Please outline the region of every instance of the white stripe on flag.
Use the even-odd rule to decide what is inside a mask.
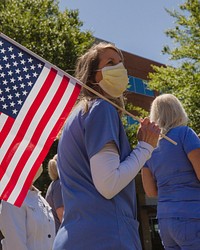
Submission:
[[[27,111],[30,107],[31,106],[33,101],[37,95],[40,90],[41,86],[42,88],[42,83],[44,82],[47,77],[50,70],[49,68],[44,67],[41,73],[34,86],[25,102],[18,115],[16,119],[20,122],[15,122],[11,129],[2,146],[0,152],[0,160],[1,158],[2,160],[6,153],[14,139],[18,131],[21,124],[21,121],[23,121],[27,113]]]
[[[15,151],[11,161],[10,162],[1,180],[0,185],[0,195],[1,195],[9,181],[15,169],[15,167],[20,158],[24,151],[24,150],[29,142],[30,137],[31,139],[33,129],[31,126],[31,124],[33,124],[32,126],[37,127],[38,121],[37,119],[41,120],[39,119],[43,116],[37,112],[36,115],[36,119],[33,119],[29,127],[25,134],[24,138],[26,138],[26,140],[22,140],[17,150]],[[5,140],[2,146],[0,151],[1,155],[0,155],[2,160],[3,159],[5,155],[16,135],[20,127],[18,121],[16,124],[15,122],[9,134]],[[39,79],[36,83],[26,101],[28,105],[24,105],[22,108],[23,110],[26,106],[26,109],[29,109],[32,104],[32,100],[34,100],[38,93],[40,89],[41,84],[42,85],[40,81],[42,80],[44,81],[49,72],[49,69],[44,69],[44,73],[43,79]],[[20,110],[19,117],[15,118],[24,120],[24,114],[26,115],[27,113],[25,109],[22,113]],[[45,111],[46,107],[46,105],[42,107],[44,112]],[[37,116],[38,113],[38,118]]]
[[[8,117],[6,114],[2,113],[1,112],[0,119],[0,133],[1,131],[4,126],[4,124],[5,124]]]
[[[37,158],[41,150],[40,150],[44,145],[48,137],[49,132],[55,124],[55,123],[59,118],[63,109],[64,109],[70,98],[75,86],[76,81],[70,78],[70,82],[67,88],[58,105],[47,124],[38,142],[38,143],[37,147],[35,147],[24,168],[13,191],[8,200],[8,202],[13,203],[15,202],[16,198],[20,194],[21,190],[23,187],[24,181],[28,175],[31,169],[32,165],[32,164]]]

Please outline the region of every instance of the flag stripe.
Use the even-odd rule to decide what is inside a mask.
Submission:
[[[23,188],[19,194],[18,197],[14,203],[14,200],[17,194],[12,195],[8,200],[9,201],[17,206],[21,206],[22,203],[24,198],[25,197],[27,192],[27,188],[29,188],[31,184],[32,178],[37,170],[35,170],[37,165],[37,162],[41,162],[49,151],[50,147],[53,142],[55,138],[55,134],[56,136],[60,130],[62,126],[62,123],[58,122],[57,122],[46,140],[45,145],[43,145],[43,150],[41,150],[40,155],[39,153],[36,161],[35,159],[35,163],[32,168],[32,169],[27,176],[26,180],[24,183]],[[70,99],[68,102],[68,107],[67,105],[60,116],[60,120],[59,118],[58,121],[63,120],[63,122],[68,115],[75,103],[80,92],[80,85],[76,83],[76,87],[74,89]]]
[[[13,125],[15,120],[14,119],[14,118],[6,116],[7,115],[1,115],[2,117],[1,122],[4,123],[0,133],[1,137],[0,135],[0,147],[1,147],[5,138],[6,138],[10,131]]]
[[[31,106],[35,98],[38,94],[42,85],[40,84],[44,82],[47,77],[49,73],[50,69],[49,69],[45,67],[42,73],[38,79],[32,91],[29,95],[19,114],[18,113],[17,122],[15,119],[15,123],[14,123],[12,128],[1,147],[0,155],[1,159],[3,158],[7,151],[10,145],[10,144],[14,139],[16,135],[17,134],[22,122],[26,116],[27,112]]]
[[[24,138],[19,145],[18,143],[17,145],[17,149],[14,142],[13,146],[16,148],[11,149],[10,153],[12,156],[12,160],[6,165],[8,166],[6,172],[1,180],[0,185],[0,194],[6,186],[8,182],[11,177],[16,165],[18,162],[26,147],[30,140],[31,136],[34,131],[35,127],[37,127],[37,122],[40,118],[40,115],[38,111],[36,106],[32,105],[29,105],[30,111],[32,110],[32,107],[36,109],[38,113],[38,116],[35,116],[35,120],[32,118],[32,122],[27,130],[21,130],[26,133],[25,134]],[[25,121],[21,123],[30,123],[29,119],[31,118],[33,113],[34,112],[30,112],[31,116],[30,117],[28,112],[24,118],[23,116],[23,121]],[[18,133],[15,128],[14,130],[19,137],[23,136],[20,134],[22,133]],[[40,89],[40,92],[37,92],[37,97],[41,95],[40,93],[42,93]],[[14,137],[11,139],[16,141],[19,139],[15,137]],[[46,106],[45,103],[42,109],[45,111]],[[17,126],[16,126],[19,131],[20,131],[21,128]],[[47,96],[46,100],[47,98],[50,102],[50,100]],[[34,101],[34,97],[33,100],[31,103],[35,102]],[[39,81],[38,84],[39,85],[41,85]],[[50,72],[47,74],[50,75]],[[29,103],[29,100],[26,101]],[[46,74],[48,72],[47,70]],[[40,100],[40,99],[41,98],[37,99]],[[9,143],[8,141],[7,145]],[[6,150],[9,151],[9,149]],[[22,166],[21,166],[22,168],[24,167]],[[48,86],[48,81],[47,84]],[[37,85],[36,87],[37,90]],[[4,158],[5,159],[6,155]]]
[[[9,153],[12,155],[12,159],[9,163],[6,172],[1,180],[0,185],[0,193],[2,193],[2,191],[6,186],[8,182],[11,177],[16,165],[20,159],[29,142],[30,142],[31,137],[37,127],[37,124],[39,120],[40,120],[42,115],[45,111],[46,107],[51,100],[50,96],[46,94],[46,90],[44,93],[44,89],[37,93],[36,100],[38,97],[38,101],[43,99],[46,100],[46,102],[38,108],[34,105],[34,101],[35,99],[30,103],[33,103],[33,105],[30,105],[29,110],[31,111],[29,115],[29,111],[27,114],[28,115],[23,118],[24,123],[26,123],[26,119],[30,124],[27,130],[21,130],[25,132],[25,135],[23,135],[25,139],[23,139],[16,149],[15,148]],[[47,82],[47,86],[51,83],[52,86],[52,78],[51,76],[50,81],[45,81]],[[54,96],[55,89],[51,87],[51,91]],[[22,135],[21,133],[17,133],[17,137],[18,135],[20,140]],[[41,99],[41,93],[46,95],[46,99],[44,99],[43,95]],[[33,111],[34,107],[37,112],[36,114],[36,111],[33,118]],[[13,137],[13,141],[16,141],[19,139],[15,137],[14,139]],[[48,76],[51,75],[51,70],[48,74]],[[14,177],[13,182],[15,182],[15,175],[13,175]],[[41,103],[37,102],[35,103],[38,105]],[[21,168],[22,170],[24,166],[22,164]],[[32,118],[31,122],[30,123],[29,119]],[[36,147],[32,144],[32,148]],[[19,126],[19,132],[21,128]],[[60,80],[61,78],[57,76]],[[16,142],[13,144],[14,146]],[[38,84],[40,84],[39,81]],[[40,135],[40,130],[39,133]]]
[[[8,117],[8,116],[3,113],[0,112],[0,133],[1,133],[4,126]]]
[[[62,84],[64,84],[68,85],[69,80],[65,76],[62,80],[61,84],[59,86],[58,90],[55,94],[54,98],[52,100],[49,104],[48,108],[46,108],[45,112],[41,118],[37,125],[37,127],[32,135],[32,138],[30,138],[30,141],[26,148],[22,154],[20,154],[21,156],[14,170],[10,180],[4,189],[4,192],[1,194],[7,199],[14,188],[21,173],[26,163],[32,152],[32,148],[36,146],[39,139],[42,128],[44,128],[47,120],[49,120],[52,115],[53,110],[55,110],[55,109],[58,104],[60,100],[60,98],[63,94],[65,89]],[[33,172],[33,176],[30,177],[33,179],[35,173]]]
[[[1,168],[2,170],[0,174],[0,179],[2,178],[2,174],[4,174],[6,170],[6,168],[11,160],[20,143],[24,137],[25,134],[24,134],[27,130],[30,124],[32,119],[35,114],[36,113],[38,104],[41,103],[42,100],[46,94],[46,90],[47,92],[48,88],[46,88],[46,85],[52,84],[54,79],[56,75],[56,71],[55,70],[51,70],[45,82],[40,91],[40,92],[35,99],[30,108],[17,133],[14,140],[12,142],[3,159],[1,163]]]

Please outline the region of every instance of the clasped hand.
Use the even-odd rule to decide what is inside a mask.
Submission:
[[[143,141],[147,143],[148,143],[155,148],[157,145],[159,137],[161,131],[158,125],[157,126],[154,122],[150,122],[149,118],[145,118],[140,120],[140,125],[137,133],[137,137],[138,141]]]

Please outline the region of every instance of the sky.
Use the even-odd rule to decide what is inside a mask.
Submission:
[[[174,27],[174,23],[175,19],[168,14],[165,9],[166,8],[170,10],[179,10],[179,5],[185,2],[184,0],[97,0],[60,0],[59,5],[61,12],[65,9],[79,9],[79,17],[83,24],[82,31],[88,30],[92,32],[93,36],[113,43],[120,49],[139,56],[161,63],[169,65],[169,64],[173,65],[174,63],[170,61],[168,55],[163,55],[161,51],[164,45],[174,46],[172,39],[168,38],[165,33],[166,30]]]

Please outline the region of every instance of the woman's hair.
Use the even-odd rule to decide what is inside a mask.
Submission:
[[[188,117],[180,101],[174,95],[170,94],[163,94],[157,97],[156,97],[152,103],[150,111],[150,120],[154,122],[159,125],[160,128],[162,133],[165,134],[171,129],[175,127],[186,125],[188,121]]]
[[[49,176],[53,181],[58,179],[59,178],[57,168],[57,153],[53,158],[49,160],[48,165],[48,172]]]
[[[97,82],[95,82],[96,70],[98,70],[99,69],[100,57],[105,51],[107,49],[112,49],[116,51],[120,56],[123,62],[123,56],[121,51],[111,43],[100,42],[99,44],[96,44],[91,47],[88,51],[77,60],[76,68],[75,73],[75,77],[83,83],[93,89],[97,92],[101,94],[105,95],[105,93],[98,84],[93,84]],[[98,98],[98,96],[90,91],[83,87],[80,95],[82,102],[85,106],[87,112],[88,109],[88,101]],[[123,106],[123,102],[121,98],[113,98],[105,96],[109,99],[110,99],[120,106]]]

